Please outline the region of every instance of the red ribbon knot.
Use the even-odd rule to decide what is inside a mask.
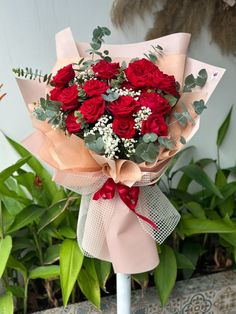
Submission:
[[[116,190],[116,188],[121,199],[126,205],[129,209],[133,211],[136,215],[147,223],[153,228],[158,231],[158,228],[154,222],[148,218],[138,213],[135,209],[137,205],[140,189],[138,186],[129,187],[120,183],[115,183],[113,179],[109,178],[98,191],[94,194],[93,199],[93,200],[106,199],[113,199],[115,195]]]

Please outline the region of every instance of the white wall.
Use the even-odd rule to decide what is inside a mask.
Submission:
[[[106,42],[113,43],[124,43],[142,41],[148,28],[152,23],[152,19],[148,16],[144,21],[137,19],[134,25],[122,31],[114,28],[111,24],[109,14],[112,0],[11,0],[0,0],[0,81],[5,84],[4,90],[9,94],[0,105],[0,129],[13,138],[20,141],[32,131],[31,123],[11,71],[13,67],[23,67],[27,66],[41,69],[48,73],[56,60],[54,37],[56,32],[70,25],[75,38],[82,41],[90,41],[92,31],[97,25],[108,26],[112,31],[112,35]],[[206,29],[197,41],[193,43],[189,55],[194,58],[220,66],[225,67],[227,71],[222,81],[209,102],[208,109],[202,117],[201,128],[191,143],[197,146],[196,157],[215,157],[215,146],[216,132],[227,112],[236,99],[235,90],[236,58],[222,56],[219,50],[214,44],[210,44],[210,39]],[[236,158],[236,142],[234,138],[236,134],[236,125],[234,121],[236,117],[236,110],[234,110],[230,132],[222,150],[222,161],[224,165],[234,165]],[[4,139],[0,135],[0,169],[14,158],[10,149],[3,145]]]

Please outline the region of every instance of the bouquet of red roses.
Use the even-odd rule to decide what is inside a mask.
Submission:
[[[111,32],[103,26],[94,30],[92,43],[76,44],[73,40],[70,30],[65,30],[57,35],[58,62],[50,75],[43,75],[38,71],[34,73],[31,69],[16,69],[15,74],[40,80],[31,82],[19,80],[19,85],[26,102],[29,106],[34,127],[38,130],[24,142],[29,149],[56,169],[54,178],[58,183],[82,194],[81,205],[78,222],[78,242],[86,255],[112,261],[116,272],[133,273],[146,271],[155,267],[159,262],[154,239],[160,244],[172,232],[181,217],[155,184],[164,172],[172,156],[182,148],[199,127],[199,116],[206,107],[205,103],[223,75],[224,70],[190,59],[186,59],[186,53],[189,40],[189,34],[176,34],[145,43],[117,47],[103,44],[103,38]]]

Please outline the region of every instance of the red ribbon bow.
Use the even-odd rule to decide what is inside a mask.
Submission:
[[[139,187],[130,187],[123,185],[119,183],[115,183],[112,178],[109,178],[99,190],[94,194],[93,199],[94,200],[99,200],[100,198],[107,199],[113,199],[115,194],[116,188],[121,199],[127,206],[130,210],[131,210],[140,218],[149,224],[156,230],[158,230],[157,226],[156,225],[153,221],[146,217],[140,214],[135,210],[138,200],[140,190]]]

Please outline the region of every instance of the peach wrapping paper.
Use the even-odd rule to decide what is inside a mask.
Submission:
[[[83,141],[74,135],[66,136],[61,130],[54,131],[47,122],[38,121],[31,115],[35,132],[25,139],[23,143],[31,152],[54,168],[54,179],[57,183],[70,188],[82,194],[81,204],[78,222],[78,241],[85,254],[112,262],[115,272],[130,273],[138,273],[147,271],[156,267],[159,262],[155,241],[162,243],[167,236],[172,232],[179,220],[179,214],[157,187],[146,186],[155,182],[164,172],[171,157],[179,151],[183,145],[178,141],[173,150],[162,149],[156,162],[150,164],[144,163],[138,165],[130,161],[124,160],[113,161],[93,153],[87,150]],[[177,112],[181,107],[181,102],[184,102],[195,121],[195,125],[188,123],[186,127],[181,127],[172,117],[170,131],[171,135],[177,138],[181,135],[189,141],[198,129],[200,120],[192,109],[191,101],[203,99],[207,101],[223,75],[224,69],[209,65],[186,57],[190,38],[189,34],[180,33],[145,42],[125,45],[104,45],[103,48],[109,50],[114,61],[129,60],[135,57],[143,57],[143,54],[151,49],[151,45],[159,45],[163,47],[165,55],[158,60],[158,65],[163,72],[173,75],[182,86],[184,77],[191,73],[196,76],[200,69],[205,68],[209,76],[207,83],[202,89],[196,87],[194,92],[182,95],[176,107]],[[139,185],[141,190],[137,208],[139,212],[155,221],[160,231],[155,232],[144,222],[139,220],[135,214],[122,202],[117,194],[113,200],[92,200],[93,193],[99,189],[109,176],[116,182],[120,182],[128,186]],[[57,62],[53,69],[53,73],[68,63],[77,62],[82,57],[89,57],[86,51],[89,46],[89,43],[76,43],[69,28],[56,34]],[[30,112],[32,112],[32,103],[41,97],[45,96],[49,88],[43,83],[18,79],[17,81],[22,94]]]

